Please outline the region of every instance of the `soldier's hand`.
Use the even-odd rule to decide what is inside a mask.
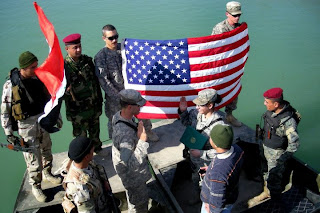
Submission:
[[[201,153],[200,154],[200,150],[196,149],[190,149],[189,152],[193,157],[199,158]]]
[[[187,102],[185,97],[184,96],[180,98],[180,102],[179,107],[180,111],[183,112],[187,110]]]
[[[7,135],[7,141],[11,144],[15,145],[20,142],[18,141],[20,140],[19,137],[18,137],[14,135]]]
[[[143,123],[140,119],[138,126],[137,137],[141,140],[142,140],[146,142],[147,140],[147,135],[145,129],[143,125]]]

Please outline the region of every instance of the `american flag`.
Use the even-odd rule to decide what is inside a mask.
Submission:
[[[125,38],[122,42],[122,55],[123,63],[122,70],[126,89],[134,89],[140,92],[147,101],[146,105],[141,108],[139,118],[157,119],[178,118],[177,110],[179,106],[180,97],[185,96],[188,102],[188,106],[194,108],[195,106],[192,100],[197,97],[198,92],[204,89],[211,88],[216,89],[223,99],[216,109],[223,107],[232,102],[237,97],[241,90],[241,85],[240,81],[244,71],[244,66],[247,60],[250,45],[249,41],[247,24],[242,22],[241,26],[229,32],[221,34],[195,38],[190,38],[170,40],[145,40]]]

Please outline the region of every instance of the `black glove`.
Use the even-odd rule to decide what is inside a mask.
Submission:
[[[7,135],[7,139],[8,143],[15,145],[18,144],[20,140],[19,137],[18,137],[14,135]]]

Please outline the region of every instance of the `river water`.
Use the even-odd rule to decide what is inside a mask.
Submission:
[[[263,1],[246,0],[242,2],[242,12],[241,21],[247,22],[248,26],[251,46],[249,57],[242,80],[243,89],[239,97],[238,109],[234,113],[236,117],[252,128],[259,122],[261,114],[266,110],[263,104],[262,92],[273,87],[282,87],[284,91],[284,96],[302,115],[302,120],[299,125],[299,132],[301,145],[295,156],[318,171],[320,167],[318,154],[320,149],[319,139],[320,135],[319,112],[320,98],[319,94],[320,48],[320,30],[318,26],[320,19],[320,0],[287,0],[279,1],[275,0]],[[93,57],[105,44],[101,39],[101,28],[106,24],[110,23],[116,26],[120,35],[120,40],[126,37],[145,39],[174,39],[209,35],[213,26],[225,18],[225,5],[227,1],[220,1],[164,0],[152,1],[134,0],[120,0],[116,1],[104,0],[66,0],[43,0],[38,2],[48,18],[53,24],[63,47],[62,39],[67,35],[73,33],[81,33],[83,53]],[[48,55],[48,46],[40,29],[32,0],[2,0],[0,4],[0,62],[1,66],[0,81],[2,86],[8,73],[14,67],[18,66],[18,58],[21,52],[28,50],[37,55],[40,65]],[[0,213],[12,212],[15,201],[25,169],[25,164],[21,154],[0,148],[0,168],[3,173],[0,177],[1,190],[0,195]],[[62,113],[64,120],[64,126],[61,131],[52,135],[53,145],[53,153],[66,151],[71,140],[71,125],[65,118],[65,111],[63,106]],[[108,138],[106,125],[107,121],[103,113],[101,121],[101,139],[107,143]],[[4,133],[0,130],[0,139],[2,143],[6,143]],[[64,56],[66,51],[62,50]]]

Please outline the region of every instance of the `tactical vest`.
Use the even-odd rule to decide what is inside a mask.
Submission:
[[[24,120],[29,117],[36,115],[43,112],[45,104],[49,101],[50,97],[46,92],[46,89],[44,85],[40,80],[36,79],[31,79],[21,80],[20,72],[17,67],[10,71],[10,78],[12,85],[12,115],[15,120]]]
[[[288,106],[279,114],[275,117],[271,117],[273,113],[274,112],[268,111],[267,111],[263,114],[264,122],[264,137],[263,144],[268,147],[273,149],[277,149],[280,148],[285,150],[287,148],[288,144],[288,140],[285,134],[283,137],[276,134],[276,130],[281,126],[279,125],[284,125],[289,119],[294,118],[298,124],[301,118],[297,116],[297,111],[291,106],[289,102],[285,102]],[[288,118],[283,121],[282,122],[280,121],[285,118]]]
[[[78,113],[86,111],[91,110],[98,105],[101,109],[102,103],[102,96],[101,91],[97,77],[95,76],[94,65],[91,58],[85,55],[82,55],[79,62],[77,63],[70,61],[70,57],[65,59],[65,66],[66,74],[68,85],[71,85],[70,90],[70,95],[72,96],[66,98],[67,115],[74,116],[78,115]]]
[[[104,196],[100,194],[104,194],[103,188],[101,188],[99,184],[100,183],[102,187],[104,187],[103,182],[101,182],[107,178],[105,173],[103,167],[92,162],[90,162],[91,168],[92,168],[95,175],[99,179],[94,179],[89,176],[89,175],[84,173],[80,173],[76,171],[71,169],[68,173],[63,182],[63,187],[66,191],[67,185],[68,183],[72,183],[75,182],[79,183],[83,185],[87,185],[90,191],[90,196],[92,196],[92,199],[95,200],[96,205],[96,209],[95,209],[97,213],[102,212],[103,212],[99,207],[97,202],[96,202],[99,198],[99,196]],[[65,193],[62,204],[63,208],[66,213],[74,212],[77,208],[72,197]],[[107,207],[107,199],[104,195],[105,201],[106,206],[101,209],[106,209]]]

